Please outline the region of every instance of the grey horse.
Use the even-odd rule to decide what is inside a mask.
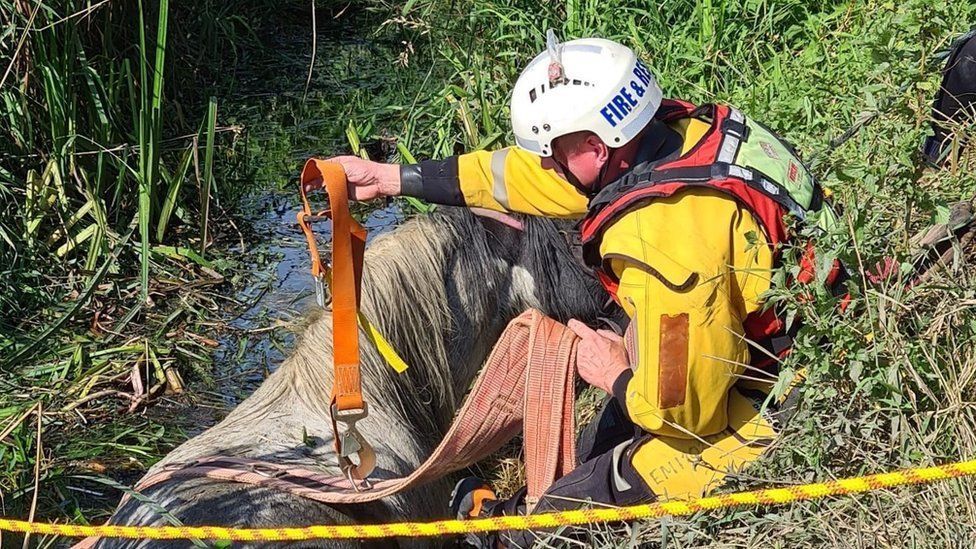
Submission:
[[[530,306],[563,321],[576,317],[590,322],[598,316],[608,298],[594,277],[575,260],[565,237],[572,225],[539,218],[524,218],[524,232],[456,208],[441,208],[432,215],[416,218],[373,241],[366,252],[362,308],[410,365],[404,374],[396,374],[365,339],[361,339],[363,391],[372,404],[369,417],[358,424],[362,433],[374,444],[379,459],[375,479],[406,476],[430,454],[448,428],[486,357],[507,323]],[[149,475],[164,465],[212,455],[239,456],[337,474],[328,406],[332,375],[331,314],[327,311],[312,315],[290,358],[220,423],[176,448],[149,471]],[[265,488],[205,479],[173,480],[148,488],[143,494],[186,524],[249,527],[395,521],[440,518],[445,516],[452,481],[444,479],[371,504],[332,507]],[[130,498],[110,518],[112,524],[165,525],[170,523],[151,506]],[[98,547],[185,547],[189,542],[168,543],[103,539]],[[340,546],[321,541],[291,544],[290,547]],[[405,541],[385,540],[379,546],[405,545]],[[415,545],[430,545],[435,541],[419,541]]]

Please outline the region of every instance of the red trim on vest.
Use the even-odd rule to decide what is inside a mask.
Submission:
[[[724,137],[721,131],[721,125],[731,112],[727,106],[714,106],[712,117],[709,128],[696,144],[690,150],[674,161],[660,167],[660,169],[668,169],[682,167],[688,167],[707,166],[713,164],[716,160]]]
[[[662,99],[661,105],[654,117],[663,122],[667,122],[678,119],[689,117],[697,107],[693,104],[685,101],[673,99]]]
[[[636,203],[646,200],[669,197],[678,192],[689,188],[698,187],[709,188],[725,193],[743,205],[755,216],[766,233],[769,245],[774,246],[786,240],[786,227],[783,220],[785,213],[779,204],[737,178],[727,178],[720,180],[711,180],[706,183],[696,184],[680,181],[665,183],[642,189],[637,189],[622,196],[601,210],[596,216],[585,218],[582,227],[582,239],[585,243],[596,237],[610,220],[618,215],[626,208]]]
[[[597,275],[599,280],[607,291],[608,291],[615,301],[620,302],[617,298],[617,292],[619,288],[619,282],[614,277],[607,273],[607,270],[602,268],[596,270]]]

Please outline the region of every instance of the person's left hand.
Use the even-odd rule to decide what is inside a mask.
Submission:
[[[577,347],[577,369],[580,375],[586,382],[612,395],[613,384],[622,373],[629,368],[629,361],[626,350],[621,337],[608,330],[594,330],[574,318],[567,324],[581,339]]]
[[[401,190],[400,169],[398,165],[376,162],[349,155],[328,158],[327,160],[341,165],[347,177],[350,198],[357,201],[371,200],[377,198],[399,195]]]

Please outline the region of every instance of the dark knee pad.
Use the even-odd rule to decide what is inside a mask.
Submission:
[[[615,398],[610,397],[605,399],[600,411],[594,419],[581,430],[577,438],[577,460],[581,464],[609,451],[622,442],[636,438],[640,434],[639,430],[632,422],[620,404]]]
[[[606,505],[625,506],[653,501],[657,498],[631,464],[631,454],[636,445],[633,441],[627,440],[583,463],[572,472],[556,481],[543,495],[533,510],[535,514],[589,507],[591,501],[598,506]],[[506,547],[530,547],[537,541],[545,538],[547,534],[531,531],[505,531],[486,538],[490,547],[500,544]],[[496,505],[492,510],[492,514],[525,514],[524,489],[514,498]],[[571,530],[560,533],[560,536],[586,538],[586,529]]]
[[[555,482],[541,498],[534,512],[539,513],[557,510],[574,509],[584,506],[589,502],[621,506],[653,501],[656,497],[642,478],[633,467],[630,460],[632,442],[628,440],[583,463],[569,474]]]

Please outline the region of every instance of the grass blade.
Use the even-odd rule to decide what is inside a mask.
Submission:
[[[142,102],[143,108],[139,123],[140,146],[139,206],[138,210],[140,241],[140,278],[141,296],[143,300],[148,299],[148,273],[151,256],[149,244],[152,213],[152,202],[159,173],[159,151],[162,131],[161,127],[165,60],[168,19],[168,0],[160,0],[154,53],[153,82],[151,96],[147,88],[148,76],[149,49],[146,43],[143,4],[141,0],[139,4],[141,64],[140,71]]]
[[[147,157],[149,150],[149,134],[151,126],[149,107],[148,84],[148,53],[145,32],[145,22],[143,1],[138,0],[140,69],[140,87],[141,107],[139,111],[138,131],[139,151],[138,200],[138,225],[140,237],[140,296],[143,301],[148,300],[149,240],[149,222],[151,203],[151,187],[152,183],[150,161]]]
[[[157,223],[156,232],[156,239],[159,243],[163,241],[170,218],[175,208],[182,184],[185,179],[192,157],[192,148],[187,148],[184,152],[177,170],[173,174],[170,179],[167,190]]]
[[[87,475],[75,475],[74,478],[85,480],[105,485],[120,491],[126,494],[130,497],[146,505],[149,509],[158,514],[173,526],[181,527],[183,524],[178,518],[155,500],[139,492],[108,477],[98,477]],[[197,539],[192,538],[188,540],[195,546],[206,548],[208,546]]]
[[[204,175],[200,190],[201,212],[201,223],[200,256],[204,256],[208,238],[208,232],[210,197],[213,174],[214,141],[217,112],[217,102],[215,97],[211,97],[208,106],[206,125],[206,137],[204,171]]]

